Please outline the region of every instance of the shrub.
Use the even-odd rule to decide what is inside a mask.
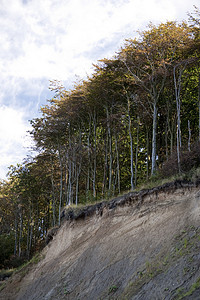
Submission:
[[[7,234],[5,233],[0,235],[0,268],[2,268],[6,266],[6,264],[10,259],[14,251],[14,234]]]
[[[193,168],[198,168],[200,165],[200,143],[196,142],[191,146],[191,150],[186,149],[182,148],[180,152],[180,162],[181,172],[188,172]],[[167,177],[172,176],[178,174],[178,166],[177,153],[178,152],[174,151],[169,159],[163,163],[162,167],[160,171],[162,177]]]

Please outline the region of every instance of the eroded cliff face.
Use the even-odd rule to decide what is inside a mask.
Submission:
[[[21,300],[30,299],[71,299],[75,300],[116,299],[200,299],[200,189],[199,184],[178,182],[138,193],[131,193],[113,200],[108,203],[105,202],[73,213],[70,209],[63,211],[63,222],[61,227],[53,237],[52,241],[46,246],[42,253],[42,258],[40,262],[30,268],[26,275],[18,273],[10,279],[0,295],[0,299],[16,299]]]

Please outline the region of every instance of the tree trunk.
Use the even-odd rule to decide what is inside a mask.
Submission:
[[[179,138],[179,134],[178,125],[177,127],[177,156],[178,170],[179,174],[181,171],[180,156],[180,145],[179,140],[180,142]]]
[[[30,224],[31,216],[29,220],[28,218],[27,227],[27,233],[26,248],[26,255],[28,260],[29,260],[30,254],[29,243],[30,229]]]
[[[17,209],[15,209],[15,239],[14,252],[14,256],[18,255],[17,254],[17,250],[18,238],[18,225],[17,218],[18,212],[17,214]]]
[[[67,157],[68,157],[67,153],[67,149],[66,148],[65,153],[66,153],[64,157],[65,157],[65,159],[63,163],[64,171],[64,190],[63,201],[67,206],[68,196],[68,176],[67,161]]]
[[[60,225],[61,211],[62,203],[62,199],[63,183],[63,168],[62,163],[61,150],[59,145],[59,155],[60,171],[60,188],[59,203],[59,211],[58,222],[59,227]]]
[[[146,139],[147,143],[146,141],[147,155],[147,163],[146,170],[147,168],[147,172],[146,176],[148,180],[149,176],[149,159],[150,161],[149,154],[149,133],[148,126],[146,130],[147,130],[146,136],[147,134],[147,141]]]
[[[23,222],[22,209],[20,205],[19,210],[20,224],[19,233],[18,248],[18,256],[21,257],[21,246],[22,238]]]
[[[116,134],[115,135],[115,148],[116,152],[117,168],[117,174],[116,178],[117,176],[118,188],[118,192],[120,195],[120,189],[121,191],[120,184],[120,166],[119,159],[118,144]]]
[[[191,143],[191,133],[190,122],[188,119],[188,151],[191,151],[191,147],[190,149]]]
[[[68,165],[68,175],[69,173],[68,178],[68,204],[66,205],[71,205],[72,189],[72,163],[70,159],[69,158]]]
[[[75,203],[77,207],[78,204],[78,198],[79,184],[79,171],[75,172],[77,173],[76,176],[76,190]]]
[[[106,139],[104,141],[105,149],[104,164],[104,172],[103,176],[102,189],[102,196],[106,195],[105,194],[106,188],[107,175],[108,161],[108,133],[106,129]]]
[[[199,72],[199,76],[198,89],[198,100],[199,114],[199,143],[200,141],[200,74]]]
[[[96,156],[96,113],[94,113],[93,122],[93,127],[94,143],[94,155],[93,170],[93,197],[95,200],[96,196],[96,163],[97,165]]]
[[[131,123],[130,108],[130,101],[128,97],[127,96],[128,104],[128,128],[130,140],[130,144],[131,158],[131,166],[130,164],[131,172],[131,190],[134,190],[135,186],[134,185],[134,177],[133,162],[133,139],[131,129],[132,125]]]
[[[169,156],[168,145],[168,130],[169,132],[168,127],[168,120],[167,120],[165,128],[165,151],[166,159],[167,161]]]
[[[138,156],[139,140],[139,118],[137,118],[137,130],[136,145],[136,150],[135,165],[135,186],[137,186],[137,176],[138,160]]]
[[[152,141],[152,162],[151,175],[154,175],[156,170],[156,147],[157,139],[156,141],[157,131],[157,105],[155,100],[153,107],[153,124]]]
[[[51,178],[52,194],[52,211],[53,223],[53,227],[55,227],[56,223],[56,219],[55,206],[56,202],[55,191],[54,179],[53,172],[53,160],[51,155]]]
[[[31,227],[30,231],[29,242],[29,256],[30,258],[30,253],[32,245],[33,229],[33,226],[32,221],[31,219],[31,224],[30,229]]]
[[[68,160],[68,204],[66,205],[71,205],[72,203],[72,160],[70,156],[71,156],[72,148],[71,136],[70,127],[69,130],[69,143]]]
[[[180,115],[181,109],[181,102],[180,98],[181,86],[181,81],[182,75],[185,69],[187,63],[186,63],[182,66],[180,66],[180,69],[178,74],[178,78],[176,78],[176,70],[178,66],[178,65],[174,67],[173,72],[174,80],[175,94],[177,110],[177,151],[178,169],[179,173],[181,172],[180,157],[180,149],[182,145],[181,136],[181,119]]]
[[[89,200],[89,196],[90,184],[90,172],[91,160],[90,151],[91,149],[90,144],[91,128],[91,115],[89,115],[89,128],[87,140],[87,148],[88,164],[87,180],[86,183],[86,199]]]
[[[112,151],[112,139],[111,132],[110,119],[108,107],[106,107],[107,123],[108,138],[109,144],[109,174],[108,189],[109,195],[111,194],[112,186],[112,166],[113,162]]]
[[[32,237],[32,230],[33,232],[32,223],[33,220],[32,217],[33,204],[31,200],[30,207],[30,213],[28,223],[27,238],[27,257],[29,260],[30,256],[31,247]]]
[[[79,159],[78,161],[77,159],[76,170],[76,189],[75,202],[76,206],[78,205],[78,201],[79,187],[79,178],[81,171],[82,156],[80,154]],[[82,133],[80,128],[79,137],[79,147],[81,150],[82,142]]]
[[[174,75],[175,93],[176,100],[177,112],[177,154],[178,168],[179,174],[181,171],[180,161],[180,157],[181,139],[181,127],[180,122],[181,124],[180,113],[180,86],[181,88],[180,81],[180,75],[179,73],[178,81],[177,83],[176,76],[176,70],[174,67]]]

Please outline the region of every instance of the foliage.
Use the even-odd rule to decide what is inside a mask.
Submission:
[[[108,294],[112,294],[117,291],[118,288],[117,285],[112,285],[111,287],[110,285],[109,292]]]
[[[200,142],[199,142],[192,144],[191,150],[185,149],[187,150],[182,150],[180,154],[181,160],[181,170],[184,174],[190,171],[194,168],[197,169],[200,165]],[[168,160],[164,163],[160,172],[162,177],[167,177],[171,176],[176,175],[179,173],[177,161],[177,154],[175,150],[174,152]]]
[[[14,245],[14,235],[12,233],[8,234],[4,234],[6,233],[0,235],[0,268],[6,267],[13,253]]]
[[[148,261],[146,261],[136,273],[132,275],[132,279],[124,290],[123,294],[121,295],[123,299],[130,299],[137,295],[140,290],[144,285],[148,285],[149,282],[153,280],[152,286],[156,280],[156,282],[160,281],[165,282],[166,278],[166,286],[163,291],[163,298],[171,297],[171,298],[179,300],[191,295],[200,287],[200,279],[193,276],[198,269],[197,265],[197,261],[199,238],[200,228],[191,225],[182,229],[178,235],[174,236],[171,242],[171,245],[168,249],[167,247],[160,252],[158,252],[154,258],[150,257]],[[175,288],[174,283],[172,278],[173,276],[171,272],[174,272],[174,266],[178,267],[178,274],[183,280],[177,280],[177,284]],[[184,283],[195,282],[189,287],[185,288]]]

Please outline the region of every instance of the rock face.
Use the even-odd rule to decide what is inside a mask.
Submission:
[[[29,268],[26,274],[19,273],[8,280],[6,285],[0,294],[0,299],[36,300],[45,299],[93,300],[102,299],[136,299],[140,300],[169,299],[200,299],[200,189],[198,183],[176,182],[150,190],[137,193],[130,193],[122,197],[117,198],[109,202],[105,202],[79,210],[65,209],[62,214],[63,220],[61,227],[51,241],[45,248],[41,254],[43,258],[36,264]]]

